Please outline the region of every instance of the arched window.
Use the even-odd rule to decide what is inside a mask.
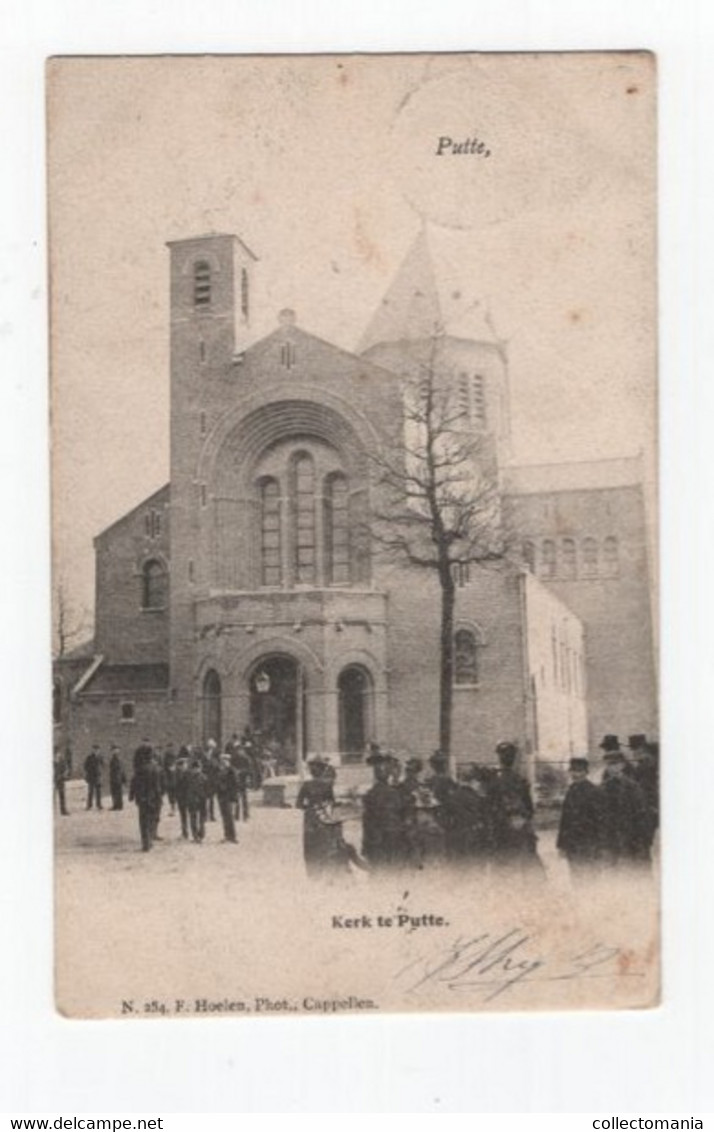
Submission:
[[[583,576],[592,578],[597,576],[598,572],[598,565],[599,553],[597,540],[591,537],[586,537],[582,543],[581,554],[582,572]]]
[[[536,563],[536,548],[533,541],[528,540],[523,543],[522,550],[523,559],[526,566],[531,573],[535,573]]]
[[[339,733],[339,750],[349,759],[361,756],[373,736],[373,684],[371,676],[367,670],[359,665],[353,664],[342,670],[338,679]]]
[[[324,507],[325,565],[325,577],[328,584],[342,584],[350,582],[349,491],[347,478],[341,473],[335,473],[327,477],[325,484]]]
[[[154,558],[145,563],[142,572],[142,608],[147,610],[152,609],[165,609],[168,604],[168,574],[163,564]]]
[[[219,749],[222,749],[222,690],[220,677],[214,669],[209,669],[204,678],[203,684],[202,723],[203,740],[204,746],[210,738],[215,741]]]
[[[552,667],[554,685],[557,685],[559,675],[558,652],[558,643],[556,629],[553,625],[551,632]]]
[[[316,580],[316,526],[315,503],[315,475],[314,462],[309,453],[297,453],[292,462],[291,489],[291,499],[293,523],[293,565],[294,579],[297,584],[314,584]]]
[[[209,307],[211,303],[211,268],[209,263],[203,259],[194,263],[193,284],[193,291],[194,307],[197,309],[204,309]]]
[[[249,279],[247,270],[244,267],[241,271],[241,312],[244,319],[248,319],[249,315]]]
[[[545,539],[542,544],[541,569],[541,573],[544,578],[551,578],[555,577],[556,569],[556,545],[553,539]]]
[[[575,540],[571,538],[563,538],[561,545],[561,576],[565,579],[575,579],[577,575],[577,568],[576,545]]]
[[[53,723],[58,724],[62,722],[62,684],[58,679],[53,682],[52,702],[53,716]]]
[[[608,577],[614,577],[618,575],[619,571],[619,549],[617,537],[609,536],[604,540],[603,547],[603,576]]]
[[[478,683],[478,642],[475,633],[469,629],[462,628],[457,630],[454,636],[454,683],[458,685],[474,685]]]
[[[261,583],[265,586],[279,586],[282,581],[281,526],[280,488],[278,481],[271,477],[265,477],[260,485],[261,529]]]

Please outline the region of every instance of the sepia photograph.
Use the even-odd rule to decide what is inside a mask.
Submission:
[[[52,486],[55,1007],[68,1018],[136,1018],[656,1008],[660,1001],[660,763],[658,697],[656,206],[656,60],[650,52],[56,57],[47,62]]]

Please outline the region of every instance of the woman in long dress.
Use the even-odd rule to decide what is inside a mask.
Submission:
[[[313,758],[308,763],[311,778],[301,785],[296,802],[296,807],[303,810],[303,846],[307,876],[325,879],[335,875],[348,876],[350,860],[359,867],[364,867],[352,845],[345,841],[342,829],[342,819],[336,808],[333,787],[335,772],[323,759]]]

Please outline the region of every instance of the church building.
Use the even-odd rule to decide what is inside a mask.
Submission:
[[[426,282],[423,244],[417,243],[369,325],[357,353],[349,353],[303,330],[290,309],[279,313],[274,331],[256,342],[251,334],[256,256],[239,237],[215,234],[170,243],[170,482],[97,535],[94,641],[56,662],[54,676],[55,739],[71,745],[77,767],[93,742],[118,744],[127,757],[146,734],[155,744],[223,742],[247,725],[260,730],[286,774],[300,774],[308,754],[319,751],[342,763],[360,762],[370,741],[424,757],[438,744],[440,595],[435,575],[383,557],[366,533],[375,499],[373,453],[385,440],[385,423],[401,420],[405,387],[431,346],[429,328],[438,322],[438,298]],[[493,761],[495,744],[504,738],[518,741],[529,769],[595,749],[604,732],[656,734],[656,697],[644,504],[637,460],[615,459],[586,464],[516,467],[510,449],[508,372],[503,344],[486,332],[473,338],[441,336],[437,366],[459,396],[468,426],[492,445],[502,500],[519,535],[518,549],[499,570],[463,568],[457,578],[452,752],[458,762]]]

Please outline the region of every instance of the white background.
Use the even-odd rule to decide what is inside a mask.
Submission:
[[[714,962],[714,754],[708,704],[714,698],[711,593],[714,574],[714,458],[708,436],[714,426],[714,378],[708,373],[712,348],[712,140],[714,7],[703,0],[604,0],[595,6],[582,0],[391,2],[201,0],[190,7],[179,0],[127,0],[114,4],[76,0],[4,0],[0,5],[0,114],[3,148],[0,221],[0,494],[3,536],[0,557],[0,739],[0,910],[0,1109],[17,1113],[324,1112],[505,1112],[688,1113],[714,1110],[714,1000],[711,967]],[[437,1016],[166,1023],[71,1023],[55,1015],[52,1002],[51,871],[49,516],[43,62],[51,54],[544,49],[654,49],[660,67],[660,235],[663,746],[665,757],[664,1003],[660,1010],[623,1015]]]

